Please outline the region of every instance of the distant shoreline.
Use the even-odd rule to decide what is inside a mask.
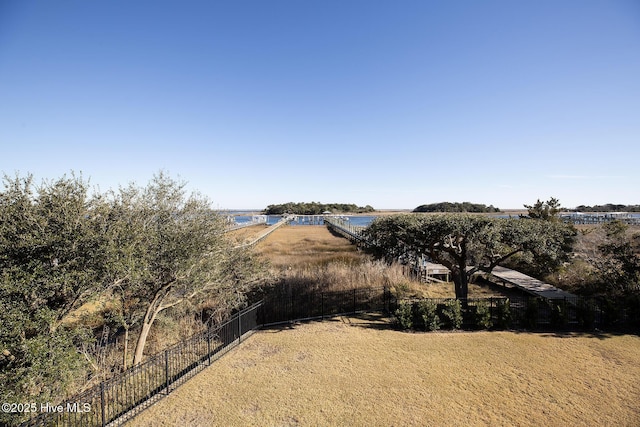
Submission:
[[[335,215],[358,216],[381,216],[412,213],[414,209],[380,209],[372,212],[357,213],[347,212],[336,212]],[[231,214],[237,216],[244,216],[263,215],[262,210],[239,209],[235,210],[229,209],[231,210],[220,210],[217,212]],[[499,212],[489,213],[477,213],[479,214],[495,216],[496,215],[511,215],[515,216],[520,215],[526,215],[529,211],[520,209],[506,209]],[[448,212],[430,212],[427,214],[439,214],[448,213]],[[451,213],[465,213],[463,212],[449,212]],[[319,216],[323,214],[315,214]]]

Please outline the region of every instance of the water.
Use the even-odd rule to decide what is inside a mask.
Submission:
[[[369,226],[377,216],[373,215],[341,215],[340,217],[349,221],[349,223],[355,226]],[[254,213],[257,211],[237,211],[227,212],[226,215],[233,216],[237,224],[243,224],[252,221],[252,215],[247,215],[250,213]],[[267,225],[273,225],[282,219],[282,215],[267,215]],[[490,216],[501,218],[519,218],[518,214],[493,214]],[[629,217],[640,219],[640,213],[631,213]],[[294,223],[293,225],[299,225]]]
[[[251,211],[247,212],[243,211],[233,211],[231,212],[225,212],[225,215],[232,216],[237,224],[244,224],[250,222],[252,222],[255,215],[249,215],[247,214],[256,211]],[[345,215],[340,218],[347,219],[352,225],[359,226],[368,226],[377,216],[357,216]],[[267,220],[266,225],[274,225],[282,219],[282,215],[266,215]],[[292,223],[292,225],[300,225],[296,223]]]
[[[371,224],[376,217],[377,216],[347,216],[349,223],[355,226],[367,226]]]

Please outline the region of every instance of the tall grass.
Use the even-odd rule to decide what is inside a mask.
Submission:
[[[258,245],[256,250],[270,262],[272,276],[277,278],[271,283],[271,287],[296,294],[323,291],[339,291],[365,287],[389,287],[399,298],[418,297],[442,298],[455,297],[453,285],[448,283],[426,284],[410,278],[403,271],[403,265],[390,265],[372,260],[369,256],[361,252],[346,239],[333,234],[325,226],[291,226],[279,229]],[[481,286],[470,284],[470,296],[476,297],[491,296],[503,296],[503,290],[485,284]]]
[[[413,282],[402,274],[402,269],[398,266],[388,266],[381,262],[374,261],[359,251],[348,240],[334,235],[324,226],[292,226],[279,229],[257,246],[257,251],[270,262],[272,273],[276,280],[272,283],[272,287],[298,294],[302,293],[340,291],[357,288],[386,286],[391,288],[406,289],[417,288],[421,285]]]

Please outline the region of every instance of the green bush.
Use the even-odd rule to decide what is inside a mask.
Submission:
[[[456,300],[449,300],[446,302],[442,311],[442,315],[446,321],[446,325],[452,329],[458,329],[461,327],[463,318],[462,319],[462,314],[461,305],[459,300],[455,299]]]
[[[395,314],[397,321],[399,325],[402,329],[411,329],[413,326],[413,305],[411,302],[403,301],[399,305],[394,314]]]
[[[640,333],[640,295],[636,294],[632,294],[625,297],[623,301],[627,317],[626,320],[626,327],[632,331],[636,333]]]
[[[424,327],[424,329],[430,331],[434,331],[440,329],[441,323],[440,318],[437,313],[437,304],[430,300],[421,300],[415,304],[416,309],[416,313]]]
[[[568,323],[568,316],[566,302],[565,300],[549,300],[548,305],[550,312],[550,319],[551,325],[555,328],[559,328],[566,327]]]
[[[501,329],[508,329],[511,325],[511,314],[510,301],[508,298],[504,300],[498,300],[496,309],[497,313],[497,319],[496,326]]]
[[[486,301],[478,301],[476,306],[475,319],[476,324],[479,328],[486,329],[490,329],[493,325],[490,308]]]
[[[619,309],[619,301],[617,301],[613,298],[607,297],[604,301],[602,305],[603,317],[603,325],[608,328],[614,328],[618,327],[621,320],[621,316],[622,310]]]
[[[576,307],[577,319],[580,325],[584,328],[589,330],[594,328],[596,307],[595,303],[593,299],[579,299]]]
[[[529,298],[524,316],[524,326],[529,329],[536,329],[538,324],[538,298]]]

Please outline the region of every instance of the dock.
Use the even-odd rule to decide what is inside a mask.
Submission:
[[[491,272],[491,276],[504,284],[505,282],[534,296],[550,299],[576,298],[576,295],[567,292],[520,272],[506,268],[507,267],[495,266]]]
[[[561,220],[567,223],[584,225],[595,224],[602,224],[616,220],[631,225],[640,225],[640,217],[637,213],[621,212],[593,212],[589,213],[577,212],[572,212],[570,213],[566,213],[560,214]]]

